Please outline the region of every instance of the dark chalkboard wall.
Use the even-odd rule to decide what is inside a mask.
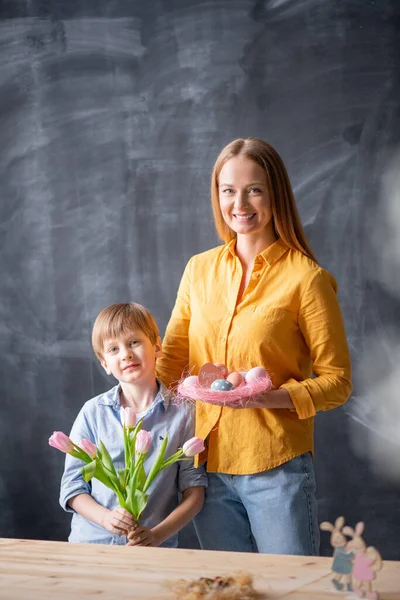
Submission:
[[[236,136],[263,137],[276,147],[288,167],[307,233],[322,264],[336,275],[355,368],[355,394],[345,407],[318,416],[316,424],[316,463],[321,521],[344,514],[349,524],[365,519],[367,542],[378,547],[386,559],[400,559],[399,442],[386,425],[377,431],[380,413],[398,433],[400,420],[396,393],[383,383],[396,380],[400,310],[395,208],[400,158],[395,154],[400,144],[400,6],[398,0],[208,0],[84,0],[0,1],[0,354],[0,536],[66,540],[70,518],[58,507],[58,491],[64,456],[46,445],[52,430],[68,431],[83,402],[111,386],[91,352],[90,329],[97,312],[109,303],[135,300],[151,308],[164,331],[187,258],[216,244],[209,204],[209,173],[219,149]],[[389,474],[376,459],[377,446],[392,468]],[[331,551],[324,533],[321,550],[325,554]],[[188,533],[182,544],[196,545]]]

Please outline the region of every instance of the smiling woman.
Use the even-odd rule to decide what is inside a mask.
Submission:
[[[245,157],[237,156],[226,162],[220,172],[218,189],[220,209],[225,223],[238,235],[245,234],[254,236],[258,234],[268,244],[267,240],[275,241],[276,237],[273,226],[271,203],[268,191],[267,177],[264,169],[253,161]]]
[[[248,286],[251,275],[251,262],[246,259],[248,244],[252,246],[250,253],[252,255],[256,251],[261,251],[276,241],[277,237],[274,227],[272,210],[266,172],[260,165],[245,156],[238,155],[232,158],[225,163],[220,171],[218,185],[218,194],[219,208],[224,222],[237,237],[236,252],[243,265],[246,265],[238,295],[240,300],[244,291]]]
[[[315,481],[312,457],[314,416],[318,410],[328,410],[344,403],[351,393],[351,365],[341,313],[336,295],[336,282],[330,274],[319,266],[303,231],[287,172],[277,152],[266,142],[252,138],[234,140],[222,150],[215,163],[211,184],[211,198],[216,229],[225,244],[193,257],[186,267],[163,343],[163,356],[157,360],[157,374],[168,385],[180,379],[187,364],[194,376],[206,362],[226,364],[229,371],[245,371],[260,365],[270,374],[275,389],[251,399],[241,408],[197,402],[196,434],[207,441],[207,451],[200,458],[208,463],[209,483],[204,508],[194,521],[202,548],[221,550],[313,555],[318,553],[319,539],[315,493]]]

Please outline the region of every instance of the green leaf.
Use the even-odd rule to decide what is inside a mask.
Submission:
[[[135,490],[136,512],[137,513],[133,516],[138,520],[147,504],[149,496],[142,491],[140,490]]]
[[[123,429],[124,448],[125,460],[125,468],[128,468],[130,463],[131,456],[130,455],[130,446],[129,433],[128,429],[124,426]]]
[[[138,486],[138,481],[140,474],[140,473],[143,468],[144,455],[140,455],[136,464],[133,469],[131,469],[129,484],[130,489],[133,490],[137,488]]]
[[[94,476],[95,478],[96,466],[96,458],[89,463],[84,465],[81,470],[85,482],[89,482]]]
[[[123,489],[121,490],[125,490],[126,487],[129,474],[129,469],[127,469],[125,468],[118,471],[119,480],[120,482],[120,487]]]
[[[114,482],[110,478],[108,474],[104,469],[103,465],[95,458],[92,462],[84,466],[81,470],[84,478],[86,482],[87,482],[94,478],[97,479],[107,487],[111,489],[116,493],[117,493],[116,487]]]
[[[143,489],[144,485],[145,485],[146,477],[145,469],[144,468],[143,463],[141,463],[138,468],[137,481],[137,486],[139,489]]]
[[[161,445],[157,456],[150,470],[144,485],[142,488],[145,493],[157,475],[161,468],[163,462],[166,449],[168,442],[168,435],[166,435]]]
[[[134,516],[136,520],[138,520],[144,509],[147,504],[149,496],[140,490],[136,489],[133,489],[131,494],[128,495],[127,500],[127,510]]]
[[[100,470],[98,472],[107,477],[109,483],[104,483],[109,487],[114,490],[118,497],[120,504],[122,499],[124,498],[124,492],[123,488],[122,488],[113,463],[110,455],[107,449],[101,440],[100,440],[99,444],[102,457],[98,462],[98,466]],[[100,477],[98,477],[96,472],[96,477],[101,481]]]
[[[70,454],[74,457],[81,460],[86,463],[90,463],[93,459],[82,449],[77,445],[73,443],[74,448],[71,452]]]
[[[119,480],[116,475],[113,474],[106,470],[104,466],[101,462],[97,462],[97,466],[95,474],[95,478],[100,481],[109,488],[114,491],[118,498],[119,504],[124,508],[126,508],[125,503],[125,497],[124,492],[121,488]]]
[[[117,477],[116,471],[111,457],[107,449],[101,440],[100,441],[99,443],[102,455],[101,461],[104,466],[112,473]]]
[[[115,485],[111,480],[108,473],[105,471],[104,467],[100,461],[96,460],[96,470],[94,476],[94,478],[98,479],[101,482],[107,487],[111,489],[115,492],[116,492]]]
[[[132,514],[135,516],[137,512],[137,507],[135,497],[135,490],[136,492],[135,483],[133,479],[134,478],[131,478],[127,487],[126,502],[128,508],[126,509]]]
[[[162,467],[161,465],[160,471],[169,466],[177,462],[183,461],[186,460],[193,460],[193,458],[191,457],[184,457],[186,456],[182,454],[184,453],[175,453],[175,454],[163,462]]]
[[[132,431],[137,434],[142,428],[144,422],[144,418],[142,418],[136,423],[135,427]]]
[[[82,468],[81,471],[85,481],[88,482],[94,478],[98,480],[111,490],[117,495],[119,503],[123,508],[126,508],[126,503],[124,494],[124,490],[121,490],[120,483],[117,476],[105,469],[104,465],[96,458]]]
[[[138,432],[142,429],[143,423],[143,419],[141,419],[136,425],[135,427],[130,434],[130,440],[129,445],[130,443],[131,464],[133,462],[134,464],[135,450],[135,445],[136,439]]]

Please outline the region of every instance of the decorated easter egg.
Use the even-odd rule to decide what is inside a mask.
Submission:
[[[199,385],[205,388],[210,388],[211,384],[216,380],[221,378],[221,373],[218,367],[211,363],[205,363],[201,368],[199,372],[198,379]]]
[[[247,372],[245,378],[247,383],[253,382],[260,378],[265,378],[267,375],[265,369],[261,367],[254,367]]]
[[[214,364],[220,371],[222,378],[226,378],[228,374],[228,370],[226,366],[222,363],[214,363]]]
[[[193,375],[192,376],[188,376],[188,377],[184,379],[183,384],[185,386],[190,386],[197,385],[199,384],[198,377]]]
[[[241,384],[244,383],[245,380],[241,373],[237,372],[231,372],[226,379],[229,382],[236,388],[237,387]]]
[[[229,381],[228,381],[224,379],[217,379],[211,384],[211,388],[212,390],[221,391],[229,391],[235,388],[234,387]]]

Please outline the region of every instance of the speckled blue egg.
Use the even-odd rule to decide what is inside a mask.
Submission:
[[[229,391],[235,388],[234,387],[229,381],[228,381],[224,379],[218,379],[211,383],[211,389],[218,391]]]

